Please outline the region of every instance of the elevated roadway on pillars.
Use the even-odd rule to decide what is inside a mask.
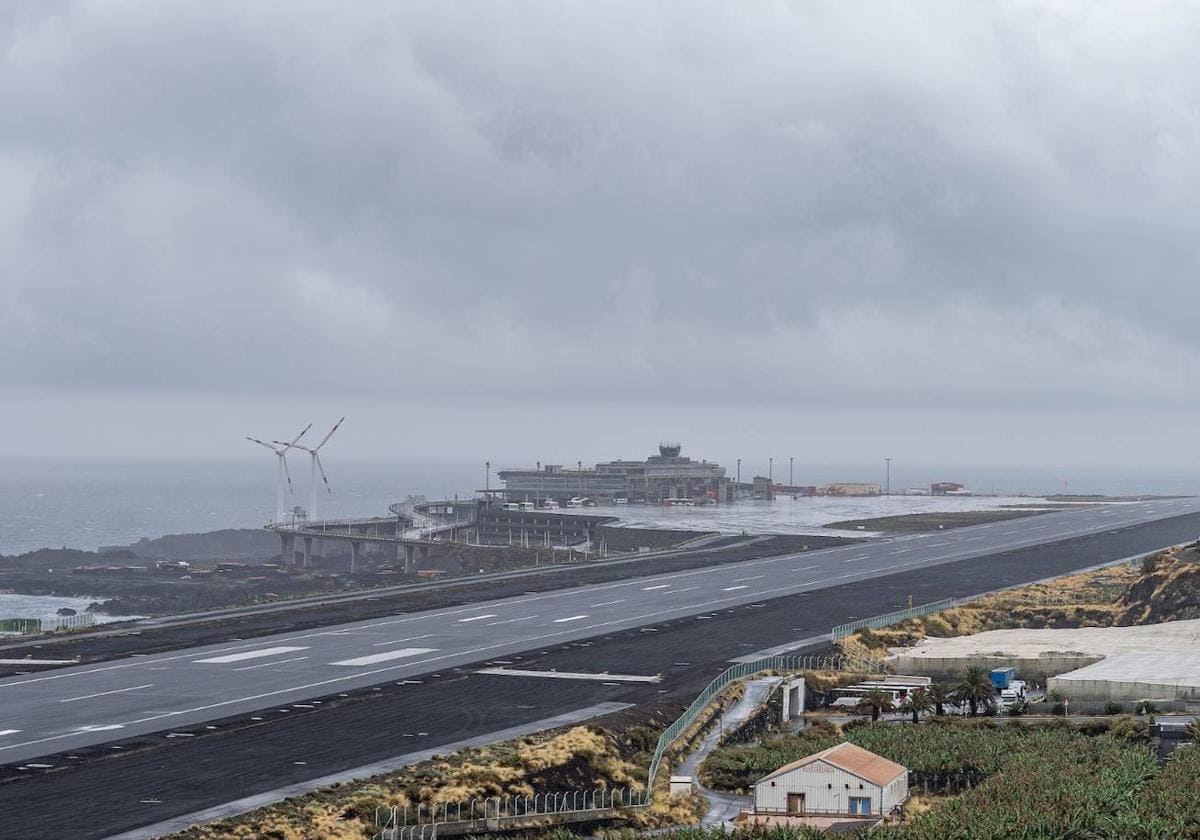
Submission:
[[[254,639],[0,680],[6,734],[0,737],[0,762],[10,762],[281,704],[404,679],[443,669],[656,623],[826,588],[868,583],[880,577],[915,570],[926,572],[967,559],[996,556],[996,564],[1020,549],[1133,528],[1140,524],[1200,512],[1200,500],[1182,499],[1104,506],[883,541],[758,559],[634,579],[544,592]],[[1200,523],[1191,517],[1164,524],[1152,538],[1169,533],[1172,543],[1194,538]]]

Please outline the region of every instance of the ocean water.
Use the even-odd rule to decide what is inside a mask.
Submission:
[[[104,545],[127,545],[143,537],[263,526],[273,517],[275,508],[275,464],[268,458],[257,461],[152,461],[105,459],[72,460],[0,458],[0,554],[15,554],[43,547],[66,547],[92,550]],[[483,465],[339,463],[331,459],[325,465],[333,493],[320,495],[318,511],[322,518],[386,515],[388,505],[413,493],[435,498],[471,493],[485,481]],[[297,459],[291,465],[294,488],[285,505],[309,507],[309,466]]]
[[[270,458],[243,461],[5,458],[0,459],[0,554],[14,554],[43,547],[93,549],[105,545],[126,545],[145,537],[233,528],[261,528],[275,512],[275,470]],[[609,507],[631,524],[737,532],[744,530],[805,533],[830,521],[915,511],[970,509],[995,506],[1012,500],[999,498],[940,498],[893,496],[873,499],[789,498],[708,508]],[[1130,471],[928,467],[894,464],[891,488],[928,485],[931,480],[957,480],[980,493],[1039,495],[1065,491],[1080,493],[1191,495],[1200,490],[1200,480],[1192,472],[1163,470]],[[435,498],[471,495],[485,483],[483,464],[344,462],[331,458],[326,466],[333,493],[320,495],[320,517],[383,515],[391,502],[413,493]],[[796,482],[816,485],[841,480],[882,481],[881,470],[866,465],[804,469],[797,465]],[[298,458],[293,463],[294,492],[287,504],[309,507],[309,467]],[[743,465],[743,478],[748,479],[758,468],[748,462]],[[776,479],[787,479],[776,461]]]
[[[95,598],[59,596],[37,596],[14,594],[0,594],[0,618],[33,618],[52,622],[56,617],[58,608],[72,608],[81,615],[91,603],[100,602],[106,599],[101,597]],[[94,620],[98,623],[126,620],[137,616],[111,616],[96,612]]]

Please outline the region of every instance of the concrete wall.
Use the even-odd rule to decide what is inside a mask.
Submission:
[[[1081,701],[1133,700],[1149,699],[1158,700],[1179,700],[1200,701],[1200,686],[1178,685],[1163,683],[1095,679],[1074,679],[1055,676],[1048,681],[1048,691],[1060,691],[1068,700]]]
[[[960,677],[968,665],[982,665],[990,670],[999,667],[1015,667],[1020,679],[1036,679],[1054,676],[1078,669],[1101,661],[1104,657],[1091,655],[1063,653],[1033,657],[1025,657],[996,654],[971,656],[933,657],[899,655],[891,660],[897,673],[930,676],[937,680],[946,680]]]
[[[902,775],[886,788],[875,785],[822,761],[817,761],[770,780],[759,781],[754,788],[755,811],[761,813],[786,813],[788,793],[805,793],[805,808],[810,811],[849,813],[849,797],[871,797],[871,814],[883,814],[907,798],[907,776]]]

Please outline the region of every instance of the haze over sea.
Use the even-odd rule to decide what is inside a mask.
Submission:
[[[98,459],[0,458],[0,554],[15,554],[43,547],[93,548],[132,543],[143,537],[262,526],[274,512],[275,467],[269,458],[242,461]],[[1191,495],[1200,490],[1200,482],[1194,472],[1179,470],[1073,470],[1066,472],[1044,468],[915,466],[894,462],[890,481],[893,491],[941,480],[959,481],[978,493],[1043,495],[1047,493]],[[334,494],[320,494],[320,518],[386,514],[387,505],[412,493],[432,498],[470,495],[484,485],[483,463],[341,462],[329,457],[326,467]],[[797,459],[796,484],[883,480],[881,465],[804,467]],[[791,499],[776,502],[777,515],[757,503],[745,503],[750,529],[793,531],[810,526],[813,516],[796,517]],[[899,499],[838,500],[830,519],[898,512]],[[295,457],[291,462],[294,491],[287,505],[309,505],[309,474],[307,461]],[[638,505],[626,511],[611,510],[636,521],[659,521],[664,518]],[[766,457],[760,463],[743,459],[742,480],[768,472]],[[680,510],[680,527],[699,527],[697,510]],[[775,458],[775,480],[787,481],[787,458]],[[728,507],[722,513],[720,527],[733,528]],[[719,459],[733,476],[735,458]],[[519,459],[503,466],[523,466]],[[492,487],[499,484],[493,471]]]

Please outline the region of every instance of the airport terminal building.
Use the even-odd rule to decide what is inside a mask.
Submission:
[[[509,469],[500,471],[499,476],[504,485],[502,492],[506,500],[538,502],[547,498],[562,502],[574,498],[589,498],[597,500],[623,499],[637,502],[660,503],[670,500],[690,500],[696,502],[723,502],[733,500],[734,486],[726,476],[724,466],[706,461],[696,461],[681,455],[680,444],[661,444],[657,454],[640,461],[619,460],[600,463],[591,468],[565,469],[562,465],[541,464],[535,469]]]

